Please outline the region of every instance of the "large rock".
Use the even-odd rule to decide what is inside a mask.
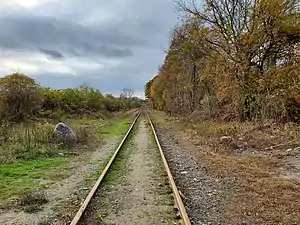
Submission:
[[[77,138],[76,137],[76,136],[72,129],[67,125],[63,123],[58,123],[55,128],[53,132],[54,135],[57,140],[61,142],[68,143],[75,143]]]

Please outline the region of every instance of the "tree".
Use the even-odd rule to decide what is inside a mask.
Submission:
[[[300,13],[298,1],[286,0],[205,0],[202,7],[199,0],[183,0],[178,2],[179,9],[185,14],[184,21],[179,27],[175,28],[165,60],[156,77],[146,84],[145,93],[152,107],[174,114],[185,115],[200,110],[208,115],[206,118],[214,118],[222,113],[230,114],[231,118],[242,120],[262,120],[268,118],[283,118],[291,108],[295,106],[296,98],[300,92],[299,88],[300,78],[297,74],[300,70],[299,57],[300,35]]]
[[[1,116],[4,116],[10,120],[15,121],[20,121],[30,117],[35,114],[37,110],[40,106],[42,102],[42,95],[40,90],[40,86],[36,83],[34,79],[30,78],[23,74],[15,73],[0,79],[0,100]]]
[[[144,87],[145,96],[148,101],[150,97],[150,90],[153,80],[154,79],[152,79],[148,81]]]
[[[131,107],[131,106],[133,99],[132,99],[134,95],[134,91],[132,89],[128,88],[124,88],[122,91],[121,95],[120,93],[120,97],[122,100],[123,98],[126,103],[128,109],[132,108]]]
[[[228,90],[231,94],[232,98],[241,110],[241,118],[251,120],[259,114],[262,109],[261,105],[265,98],[265,93],[258,89],[257,80],[265,78],[267,73],[274,68],[281,66],[283,62],[293,61],[293,52],[295,43],[299,43],[299,11],[295,10],[295,1],[289,0],[204,0],[204,10],[200,9],[195,0],[185,0],[178,3],[180,9],[190,16],[194,17],[200,21],[204,22],[209,29],[213,32],[214,37],[205,39],[214,46],[214,51],[227,62],[226,69],[230,75],[230,79],[231,84]],[[273,72],[273,76],[278,74]]]
[[[134,91],[132,89],[128,88],[124,88],[122,91],[121,95],[119,96],[122,98],[132,98],[134,94]]]

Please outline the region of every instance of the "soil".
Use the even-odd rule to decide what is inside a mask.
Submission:
[[[141,224],[145,225],[168,224],[177,224],[172,222],[172,202],[167,203],[170,198],[170,190],[167,184],[164,170],[162,162],[160,158],[158,150],[154,143],[153,137],[145,120],[141,119],[134,131],[134,136],[130,138],[129,142],[121,152],[114,166],[109,173],[105,184],[101,186],[98,192],[89,207],[81,224],[101,224],[105,225],[110,224],[119,224],[126,225]]]
[[[40,211],[33,214],[28,214],[23,211],[13,210],[0,213],[0,224],[7,225],[36,225],[43,222],[50,221],[55,221],[55,224],[66,224],[62,221],[56,218],[58,216],[58,212],[55,211],[55,207],[63,200],[68,199],[74,193],[84,185],[85,179],[90,174],[97,172],[98,169],[102,167],[106,159],[112,154],[115,149],[117,145],[117,140],[110,140],[102,147],[93,152],[86,155],[81,160],[77,162],[72,165],[73,169],[69,172],[70,176],[52,186],[48,189],[44,191],[45,197],[49,202],[43,206],[43,210]]]

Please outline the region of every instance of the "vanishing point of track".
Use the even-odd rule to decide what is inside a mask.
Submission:
[[[128,138],[133,128],[141,114],[140,110],[137,115],[124,137],[111,158],[102,172],[100,176],[94,185],[83,203],[80,208],[77,212],[70,225],[78,225],[83,215],[101,183],[104,179],[112,164],[113,164],[122,148],[124,144]],[[173,192],[173,196],[178,208],[182,221],[184,225],[189,225],[191,224],[180,195],[168,165],[167,161],[165,157],[157,135],[152,121],[147,113],[147,117],[151,126],[152,132],[155,138],[156,143],[158,148],[168,176],[169,184]]]

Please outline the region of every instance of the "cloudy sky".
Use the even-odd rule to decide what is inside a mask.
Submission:
[[[142,96],[144,83],[155,75],[159,66],[163,63],[165,52],[169,42],[171,30],[178,21],[176,12],[172,0],[0,0],[0,77],[18,71],[35,78],[41,85],[56,88],[76,87],[81,84],[86,83],[104,92],[118,95],[123,88],[132,88],[138,96]]]

